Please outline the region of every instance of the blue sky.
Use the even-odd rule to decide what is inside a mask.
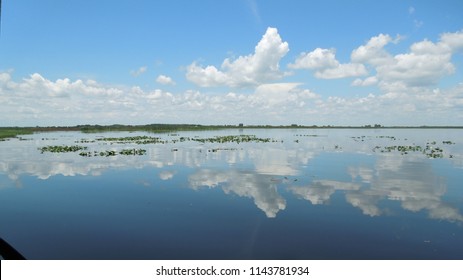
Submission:
[[[184,0],[146,1],[137,0],[127,1],[63,1],[3,0],[0,45],[0,126],[21,125],[73,125],[87,123],[111,124],[180,123],[225,124],[271,124],[362,125],[372,123],[388,125],[462,125],[463,118],[463,1],[291,1],[227,0],[188,1]]]

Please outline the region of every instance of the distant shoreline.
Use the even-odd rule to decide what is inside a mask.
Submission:
[[[86,133],[91,133],[117,131],[141,131],[163,133],[181,131],[198,131],[211,130],[234,129],[463,129],[463,126],[429,126],[425,125],[419,126],[387,126],[377,125],[349,126],[324,125],[320,126],[316,125],[299,125],[295,124],[287,125],[245,125],[241,124],[237,125],[210,125],[188,124],[158,124],[136,125],[128,125],[115,124],[111,125],[87,125],[65,126],[52,126],[20,127],[0,127],[0,139],[13,138],[22,135],[32,134],[38,132],[67,131],[80,131]]]

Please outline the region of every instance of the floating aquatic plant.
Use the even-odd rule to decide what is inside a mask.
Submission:
[[[54,145],[56,146],[47,146],[39,148],[38,148],[41,152],[42,153],[46,152],[59,153],[76,152],[78,151],[87,149],[87,147],[75,145],[71,146],[64,145],[58,146]]]

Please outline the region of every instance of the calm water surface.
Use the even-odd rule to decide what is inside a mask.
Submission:
[[[180,132],[175,134],[121,133],[88,134],[64,132],[35,134],[0,142],[0,236],[16,247],[22,254],[31,259],[463,259],[463,130],[441,129],[315,129],[255,130],[245,129],[196,132]],[[113,151],[117,153],[123,149],[145,149],[147,154],[83,157],[77,152],[61,153],[41,152],[39,148],[49,145],[78,145],[87,147],[89,152]],[[202,142],[196,140],[225,135],[255,135],[261,139],[269,138],[270,142]],[[121,143],[101,138],[136,136],[160,137],[163,143],[138,144],[128,141]]]

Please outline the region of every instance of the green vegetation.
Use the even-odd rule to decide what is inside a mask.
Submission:
[[[319,126],[304,126],[295,124],[284,126],[253,126],[251,125],[245,126],[241,124],[234,126],[230,125],[216,126],[209,126],[185,124],[152,124],[135,126],[125,125],[111,125],[107,126],[93,125],[84,125],[69,127],[0,127],[0,141],[4,141],[10,138],[16,138],[20,140],[32,140],[19,136],[38,132],[61,131],[79,131],[88,133],[95,132],[124,131],[139,131],[163,133],[169,132],[169,136],[175,136],[168,141],[159,137],[144,135],[120,137],[104,137],[93,139],[83,139],[75,141],[76,144],[97,143],[106,142],[110,144],[134,144],[138,145],[175,143],[179,142],[192,141],[203,143],[243,143],[252,142],[257,143],[284,142],[281,140],[277,140],[270,138],[260,138],[255,135],[235,135],[217,136],[206,138],[202,138],[198,136],[192,137],[180,137],[176,131],[199,131],[237,128],[241,130],[249,128],[256,129],[260,128],[267,129],[282,129],[286,128],[295,129],[338,129],[342,128],[351,129],[359,128],[360,129],[371,128],[375,129],[402,128],[436,129],[440,128],[449,129],[462,129],[463,127],[433,127],[429,126],[413,127],[403,127],[365,126],[361,127]],[[79,145],[57,145],[38,148],[41,153],[57,153],[80,152],[79,155],[89,157],[96,156],[107,157],[119,155],[142,155],[146,154],[146,150],[142,149],[131,149],[96,151],[88,151],[88,147]],[[438,146],[437,141],[429,141],[424,145],[402,145],[374,146],[373,152],[389,153],[393,152],[397,152],[403,155],[411,153],[421,153],[425,155],[429,158],[444,158],[444,150]],[[378,139],[387,139],[391,141],[399,140],[394,136],[381,135],[379,136],[360,136],[350,137],[355,141],[362,141]],[[294,137],[320,137],[327,135],[309,134],[295,134]],[[230,148],[216,147],[207,151],[214,152],[222,150],[228,150]],[[454,145],[454,142],[448,140],[439,142],[443,145]],[[334,150],[342,150],[341,146],[335,145]],[[55,139],[43,138],[41,140],[57,140]],[[294,142],[299,143],[300,139],[295,139]],[[178,151],[178,148],[172,148],[172,151]],[[454,157],[448,153],[449,159]]]
[[[81,125],[73,126],[23,127],[0,127],[0,141],[4,141],[9,138],[14,138],[19,135],[30,134],[37,132],[68,131],[79,131],[85,133],[112,132],[123,131],[131,132],[136,131],[144,131],[152,133],[164,133],[182,131],[203,131],[210,130],[233,129],[288,129],[286,128],[295,129],[379,129],[408,129],[412,128],[429,129],[463,129],[463,126],[384,126],[376,124],[377,125],[355,126],[341,126],[325,125],[321,126],[313,125],[299,125],[295,124],[274,126],[276,125],[244,125],[241,123],[237,125],[208,125],[186,124],[157,124],[135,125],[124,125],[120,124],[106,125]]]
[[[234,142],[240,144],[238,143],[245,142],[260,142],[264,143],[269,142],[277,142],[279,141],[269,138],[259,138],[254,135],[230,135],[228,136],[217,136],[210,138],[192,138],[191,140],[203,143],[209,142],[210,143],[221,143]]]
[[[123,155],[142,155],[146,154],[146,149],[123,149],[118,152],[114,150],[99,151],[95,151],[91,152],[90,151],[86,151],[88,148],[84,146],[73,145],[73,146],[62,145],[60,146],[46,146],[38,148],[42,153],[46,152],[57,153],[63,153],[76,152],[81,151],[78,155],[87,157],[98,156],[104,157],[115,156],[118,154]]]
[[[78,151],[87,149],[87,147],[75,145],[73,146],[61,145],[63,146],[47,146],[39,148],[39,149],[43,154],[45,152],[58,153],[76,152]]]
[[[75,127],[82,132],[87,133],[105,132],[112,131],[144,131],[154,133],[161,133],[181,131],[195,131],[214,130],[230,128],[230,126],[224,126],[212,125],[204,126],[206,125],[184,124],[158,124],[136,125],[125,125],[116,124],[107,126],[97,125],[80,125]]]
[[[133,148],[120,150],[88,151],[88,147],[77,145],[70,146],[64,145],[59,146],[46,146],[38,148],[42,153],[46,152],[57,153],[80,152],[79,155],[85,157],[109,157],[119,155],[146,155],[146,149],[137,149]],[[234,143],[257,142],[263,143],[272,142],[277,142],[279,141],[269,138],[259,138],[254,135],[229,135],[227,136],[217,136],[209,138],[202,138],[196,137],[192,138],[188,137],[180,137],[177,139],[171,140],[172,143],[190,141],[194,141],[204,143]],[[88,139],[83,139],[75,141],[77,143],[84,143],[107,142],[111,144],[135,144],[139,145],[150,144],[164,144],[169,142],[158,137],[154,137],[143,135],[140,136],[118,137],[108,137],[98,138],[94,140]],[[236,148],[227,148],[220,147],[209,149],[208,152],[217,152],[223,150],[236,150]],[[172,151],[178,151],[178,148],[173,148]]]
[[[342,126],[324,125],[320,126],[314,125],[299,125],[295,124],[274,126],[276,125],[243,125],[242,123],[237,125],[208,125],[186,124],[157,124],[135,125],[123,125],[119,124],[109,125],[86,125],[68,126],[28,127],[0,127],[0,141],[4,140],[8,138],[13,138],[25,134],[31,134],[37,132],[68,131],[78,131],[86,133],[111,132],[124,131],[132,132],[135,131],[144,131],[154,133],[162,133],[182,131],[203,131],[210,130],[233,129],[299,129],[409,129],[413,128],[426,129],[463,129],[463,126],[384,126],[376,124],[377,125],[355,126]]]
[[[396,145],[383,147],[377,146],[376,145],[373,149],[374,152],[379,151],[382,153],[388,153],[396,151],[401,153],[401,155],[405,155],[410,153],[413,152],[420,152],[425,155],[429,158],[443,158],[444,156],[443,149],[438,147],[434,147],[430,146],[430,142],[429,144],[428,142],[425,147],[424,147],[417,145]],[[450,155],[449,157],[451,158],[454,156]],[[436,143],[434,140],[432,143]]]
[[[163,144],[167,142],[160,139],[162,138],[157,137],[143,136],[134,136],[132,137],[115,137],[99,138],[95,140],[97,141],[101,141],[114,143],[121,144],[135,143],[136,144],[154,144],[159,143]]]
[[[0,141],[3,141],[7,139],[8,138],[13,138],[19,136],[17,135],[32,134],[33,132],[33,130],[29,128],[9,127],[2,127],[4,128],[0,128]]]

